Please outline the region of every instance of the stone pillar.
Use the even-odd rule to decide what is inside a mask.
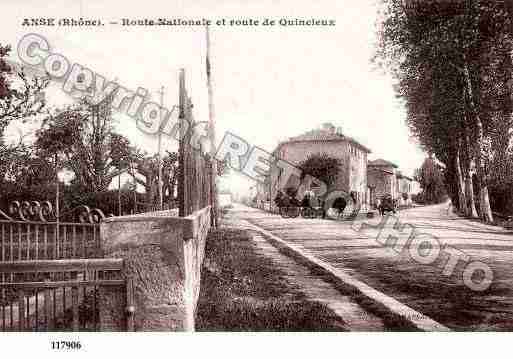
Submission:
[[[149,215],[108,218],[101,225],[101,232],[105,257],[123,258],[125,263],[123,276],[130,277],[133,283],[134,315],[135,331],[194,331],[194,314],[199,292],[200,274],[206,238],[210,224],[210,206],[186,218],[172,217],[158,217]],[[100,297],[100,322],[102,331],[120,331],[126,329],[126,291],[113,288],[103,288]]]

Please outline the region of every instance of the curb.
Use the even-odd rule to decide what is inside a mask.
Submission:
[[[274,245],[298,261],[303,262],[312,269],[317,270],[328,276],[333,283],[340,286],[343,290],[357,296],[362,301],[362,305],[368,306],[382,316],[384,320],[390,320],[402,326],[416,330],[428,332],[448,332],[452,330],[417,311],[358,280],[338,269],[308,253],[304,250],[295,245],[289,243],[267,231],[253,224],[246,220],[242,220],[253,230],[260,233]]]

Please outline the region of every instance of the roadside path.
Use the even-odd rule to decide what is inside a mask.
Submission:
[[[315,274],[307,267],[298,263],[293,259],[283,254],[259,233],[254,231],[252,226],[246,221],[229,216],[222,221],[224,226],[247,230],[252,234],[252,238],[261,252],[272,260],[276,266],[280,268],[285,274],[285,280],[295,287],[305,295],[309,300],[318,302],[323,304],[333,311],[346,323],[350,331],[383,331],[387,330],[385,325],[380,318],[364,309],[349,296],[343,294],[339,291],[331,284],[322,278],[320,274]]]
[[[455,330],[513,330],[513,233],[506,230],[447,214],[446,205],[420,207],[403,211],[398,216],[402,224],[409,223],[418,231],[436,236],[442,247],[448,245],[468,255],[471,260],[479,260],[489,265],[494,273],[494,280],[490,288],[483,292],[473,291],[463,285],[462,277],[463,265],[458,265],[452,276],[443,276],[442,271],[448,258],[441,256],[440,261],[430,265],[423,265],[413,261],[408,253],[397,254],[392,248],[381,245],[376,239],[380,230],[370,227],[365,227],[359,232],[355,231],[348,222],[299,218],[289,219],[237,204],[232,211],[233,218],[245,220],[273,234],[287,242],[302,248],[318,258],[408,306]],[[377,225],[382,218],[375,218],[368,222]]]

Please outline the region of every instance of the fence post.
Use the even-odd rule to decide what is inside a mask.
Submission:
[[[134,317],[136,309],[135,310],[134,292],[133,281],[132,276],[128,276],[126,280],[127,306],[126,304],[127,320],[127,331],[130,332],[134,332],[135,330],[135,319]]]
[[[72,303],[73,329],[74,333],[79,331],[79,287],[77,286],[73,286],[71,290],[72,292]]]
[[[44,291],[44,307],[45,323],[45,327],[46,331],[49,331],[53,329],[52,319],[51,294],[51,290],[47,287]],[[46,278],[45,281],[46,283],[50,282],[50,279]]]
[[[19,331],[24,331],[25,329],[25,317],[26,319],[25,310],[25,296],[23,291],[19,289],[18,294],[18,317]]]

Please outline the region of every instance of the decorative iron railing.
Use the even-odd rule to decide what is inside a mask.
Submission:
[[[9,205],[8,214],[0,210],[0,262],[19,260],[57,259],[76,258],[98,258],[102,256],[99,223],[106,217],[100,209],[92,209],[87,206],[81,206],[57,215],[50,202],[24,201],[14,201]]]

